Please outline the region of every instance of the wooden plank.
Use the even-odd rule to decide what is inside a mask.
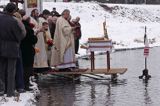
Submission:
[[[93,38],[88,38],[89,41],[96,40],[104,40],[104,37],[91,37]]]
[[[111,40],[89,40],[88,43],[109,43],[107,42],[111,43]]]
[[[92,72],[91,69],[89,69],[86,71],[78,71],[64,72],[56,71],[52,70],[46,73],[51,74],[64,74],[62,75],[67,74],[65,75],[74,74],[104,74],[108,75],[117,74],[124,74],[127,70],[127,68],[113,68],[109,69],[108,70],[106,69],[94,69]]]
[[[84,74],[81,76],[91,78],[97,80],[109,80],[106,78],[96,77],[95,75],[97,74],[93,74],[91,77],[91,74]]]
[[[89,46],[89,50],[91,48],[112,48],[112,46]]]

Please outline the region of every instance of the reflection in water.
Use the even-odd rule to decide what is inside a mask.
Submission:
[[[76,93],[79,95],[76,95],[77,101],[75,101],[76,106],[83,106],[81,105],[86,106],[104,106],[104,103],[107,106],[112,106],[112,105],[114,102],[114,98],[112,97],[111,90],[111,83],[108,81],[101,81],[93,80],[85,78],[85,82],[82,82],[81,85],[83,86],[76,85],[78,86],[76,90],[78,90],[75,92],[82,92],[80,93]]]
[[[151,106],[152,102],[152,101],[149,95],[148,90],[148,85],[149,81],[148,83],[149,80],[143,79],[144,87],[144,102],[145,106]]]
[[[59,80],[55,79],[51,79],[40,81],[40,88],[42,96],[40,98],[39,103],[37,103],[37,106],[114,106],[115,101],[116,101],[114,97],[115,96],[114,92],[111,92],[112,88],[116,86],[124,86],[125,83],[126,85],[126,80],[118,80],[117,83],[110,82],[109,80],[101,81],[94,80],[87,78],[83,78],[82,76],[82,82],[78,83],[77,82],[67,81],[64,79]]]
[[[141,75],[142,71],[144,68],[144,63],[143,50],[133,50],[118,52],[111,54],[111,67],[115,68],[116,67],[127,67],[128,71],[123,75],[119,76],[117,82],[111,82],[110,80],[97,80],[81,76],[80,82],[66,81],[66,79],[57,79],[54,77],[49,76],[45,76],[39,80],[39,87],[41,91],[41,96],[39,99],[39,103],[38,101],[37,106],[159,106],[160,102],[160,88],[160,79],[160,70],[159,72],[160,67],[159,62],[160,64],[160,47],[156,47],[158,48],[153,48],[150,50],[150,54],[148,60],[148,65],[149,73],[152,77],[148,82],[143,80],[139,80],[138,76]],[[96,67],[102,67],[106,66],[106,59],[105,61],[106,56],[101,55],[96,57]],[[90,61],[84,60],[80,60],[79,64],[80,64],[81,67],[89,67]],[[105,75],[106,79],[110,78],[110,76],[106,76]]]
[[[112,98],[111,88],[111,84],[108,84],[108,87],[106,96],[106,100],[105,104],[109,106],[113,106],[114,102],[114,98]]]
[[[93,106],[95,104],[96,94],[95,96],[96,93],[95,86],[91,86],[91,92],[90,90],[91,94],[91,102]]]
[[[62,80],[57,80],[53,78],[52,79],[48,79],[44,81],[39,81],[41,82],[40,85],[41,96],[39,102],[38,101],[37,106],[74,106],[75,96],[75,83],[73,82]]]

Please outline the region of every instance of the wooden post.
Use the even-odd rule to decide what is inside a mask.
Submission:
[[[107,52],[107,68],[108,72],[110,68],[110,54],[108,50]]]
[[[94,52],[92,50],[91,55],[91,70],[92,72],[95,68],[95,66],[94,63],[95,65],[94,59],[95,61],[94,56]]]
[[[95,68],[95,62],[94,51],[93,54],[93,71]]]

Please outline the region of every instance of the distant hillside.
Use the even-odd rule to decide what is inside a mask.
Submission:
[[[110,6],[106,4],[100,4],[100,6],[104,8],[104,10],[110,13],[111,14],[115,17],[124,17],[129,19],[133,21],[146,22],[156,22],[160,23],[160,15],[157,14],[160,14],[160,9],[157,8],[156,10],[156,5],[153,9],[153,6],[144,6],[144,7],[141,5],[137,6],[139,5],[135,6],[137,5],[132,6],[118,5],[114,5]]]
[[[84,1],[89,2],[93,2],[97,1],[95,2],[106,3],[116,3],[129,4],[160,4],[160,0],[45,0],[43,1],[50,2],[64,2],[62,1],[67,2],[65,1],[70,2],[83,2]]]
[[[160,6],[158,5],[141,5],[121,4],[100,3],[91,2],[93,3],[86,2],[78,3],[72,2],[68,3],[56,2],[44,2],[43,7],[44,5],[44,9],[52,10],[52,7],[56,7],[57,11],[60,13],[65,9],[70,9],[72,18],[74,18],[77,16],[81,17],[80,24],[81,22],[82,36],[80,43],[85,43],[88,39],[90,37],[99,37],[103,36],[104,32],[103,31],[103,22],[105,21],[105,17],[106,17],[108,33],[109,37],[110,38],[114,41],[115,47],[116,48],[137,48],[142,47],[144,46],[143,41],[144,31],[144,27],[147,26],[147,34],[151,44],[154,46],[160,45],[160,29],[159,31],[160,23]]]

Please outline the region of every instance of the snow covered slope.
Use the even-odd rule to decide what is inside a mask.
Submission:
[[[82,34],[83,34],[80,43],[85,43],[86,42],[88,37],[99,37],[103,36],[103,24],[102,26],[106,16],[107,26],[109,38],[113,40],[115,44],[115,48],[118,49],[131,48],[135,48],[144,47],[143,43],[144,29],[145,25],[147,28],[147,34],[150,41],[150,46],[158,46],[160,45],[159,40],[160,42],[160,29],[159,31],[160,23],[160,6],[158,5],[132,5],[112,4],[108,4],[88,3],[64,3],[60,2],[56,3],[52,2],[45,2],[43,6],[45,6],[42,8],[52,10],[52,7],[56,7],[58,12],[61,13],[65,8],[70,9],[72,17],[73,18],[77,17],[75,16],[81,16]],[[79,51],[82,53],[83,49]]]

